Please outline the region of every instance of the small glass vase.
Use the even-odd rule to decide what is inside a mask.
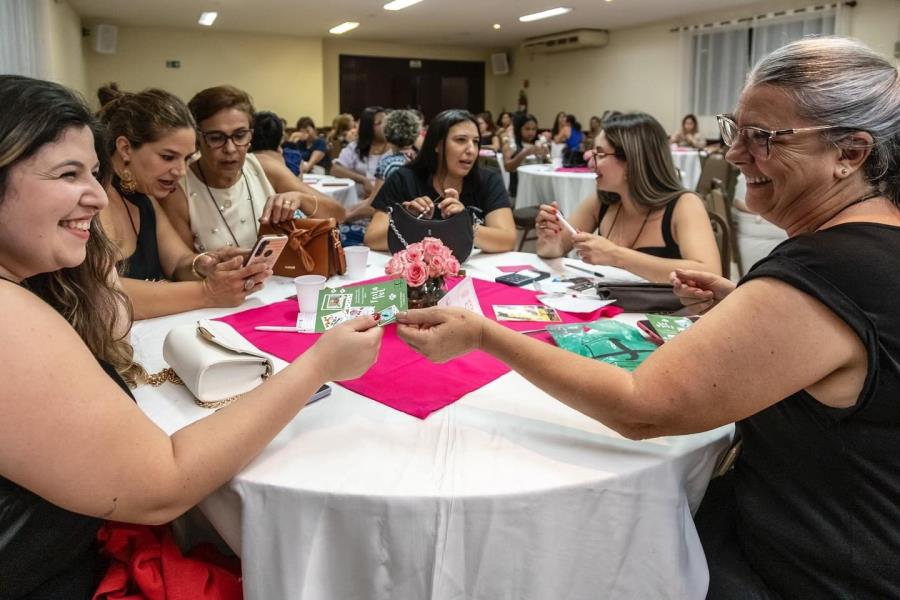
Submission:
[[[437,303],[446,293],[444,277],[436,277],[434,278],[429,278],[423,285],[414,287],[408,285],[408,305],[410,309],[425,308],[437,305]]]

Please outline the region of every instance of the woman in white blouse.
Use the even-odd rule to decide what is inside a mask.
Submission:
[[[182,239],[200,253],[224,247],[252,247],[256,240],[259,222],[278,222],[292,218],[296,210],[313,212],[314,198],[296,191],[277,194],[256,157],[248,153],[253,133],[252,117],[254,110],[250,97],[244,92],[231,86],[218,86],[201,91],[192,98],[188,106],[199,128],[201,158],[192,164],[174,192],[164,201],[163,207]]]

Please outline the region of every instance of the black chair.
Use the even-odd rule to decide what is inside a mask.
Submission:
[[[522,238],[517,249],[519,251],[521,251],[526,241],[537,240],[536,229],[536,220],[539,210],[538,205],[513,209],[513,215],[516,228],[523,230]],[[535,232],[534,237],[529,237],[530,232]]]

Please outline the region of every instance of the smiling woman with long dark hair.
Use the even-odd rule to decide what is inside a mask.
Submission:
[[[441,112],[430,124],[423,145],[415,159],[392,175],[379,190],[372,205],[378,210],[366,232],[365,242],[371,249],[387,250],[388,208],[396,206],[426,218],[441,219],[450,217],[468,208],[475,218],[475,244],[484,251],[491,252],[509,251],[514,247],[516,235],[509,199],[499,174],[493,171],[479,169],[477,163],[480,133],[475,117],[467,111],[454,109]]]

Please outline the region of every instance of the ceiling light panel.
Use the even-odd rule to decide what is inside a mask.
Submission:
[[[571,12],[572,9],[567,7],[559,7],[519,17],[519,22],[530,22],[562,15]]]
[[[212,26],[215,21],[217,17],[218,12],[202,12],[198,20],[198,24],[206,26]]]
[[[338,35],[345,33],[354,29],[359,26],[359,22],[345,22],[341,24],[336,26],[329,29],[329,33]]]
[[[401,10],[418,3],[423,0],[394,0],[384,5],[383,9],[394,11]]]

